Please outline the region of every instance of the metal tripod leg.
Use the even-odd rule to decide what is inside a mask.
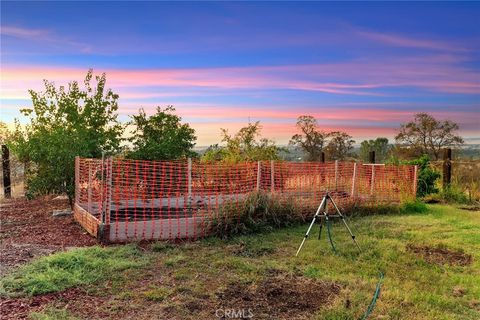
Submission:
[[[352,232],[345,220],[344,216],[343,215],[339,209],[333,199],[331,201],[335,208],[342,221],[349,233],[354,243],[360,251],[362,251],[361,250],[356,240],[355,241],[355,236]]]
[[[320,223],[319,234],[318,238],[320,241],[321,237],[321,235],[324,219],[322,218],[325,218],[325,221],[328,222],[328,196],[329,198],[328,192],[324,197],[324,209],[323,213],[320,217]]]
[[[319,231],[318,240],[322,239],[321,238],[322,229],[323,225],[323,218],[324,217],[320,216],[320,224]]]
[[[298,255],[304,244],[309,235],[310,232],[317,218],[318,216],[319,218],[319,214],[326,201],[326,197],[324,197],[316,212],[308,229],[297,251],[295,256],[299,256]]]

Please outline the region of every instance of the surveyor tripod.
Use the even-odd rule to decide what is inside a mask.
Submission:
[[[331,245],[334,251],[335,249],[330,233],[330,219],[340,218],[348,231],[354,243],[360,251],[360,247],[355,239],[355,236],[346,222],[344,216],[341,212],[333,199],[328,192],[327,192],[323,198],[316,212],[298,249],[295,256],[297,256],[301,250],[305,242],[308,237],[311,230],[317,219],[320,219],[320,223],[319,238],[320,240],[323,224],[325,222]],[[328,214],[328,202],[331,202],[336,212],[335,214]]]

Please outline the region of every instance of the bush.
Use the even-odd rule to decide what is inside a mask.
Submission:
[[[439,191],[436,187],[436,181],[440,178],[441,174],[434,169],[430,167],[430,160],[428,155],[424,155],[418,159],[401,161],[394,158],[387,161],[392,164],[418,165],[417,188],[417,196],[422,197],[432,193],[436,193]]]

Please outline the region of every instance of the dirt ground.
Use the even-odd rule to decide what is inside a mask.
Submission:
[[[328,304],[340,292],[341,288],[339,284],[315,281],[307,278],[296,276],[278,276],[274,277],[268,277],[258,284],[252,287],[239,283],[231,285],[224,291],[218,294],[220,303],[216,308],[225,309],[234,304],[238,310],[253,310],[255,318],[266,319],[272,318],[279,319],[296,319],[307,318],[313,314],[322,307]]]
[[[97,243],[96,239],[88,235],[73,219],[73,215],[58,217],[52,217],[52,211],[58,209],[69,209],[68,200],[49,197],[40,199],[28,201],[23,199],[2,200],[0,206],[1,214],[0,243],[0,276],[4,275],[19,266],[26,263],[36,257],[50,254],[54,252],[80,247],[91,246]],[[52,300],[70,300],[79,294],[78,289],[72,289],[60,293],[43,295],[27,298],[18,298],[10,299],[0,298],[1,319],[22,319],[27,318],[30,312],[42,309]]]
[[[52,211],[56,209],[69,209],[68,200],[49,197],[46,198],[28,201],[24,199],[3,200],[0,206],[1,213],[0,246],[1,259],[0,276],[17,266],[23,264],[38,256],[47,255],[57,251],[78,247],[90,246],[97,243],[96,239],[88,235],[73,219],[73,215],[58,217],[52,217]]]
[[[446,264],[453,265],[465,266],[470,264],[474,261],[471,255],[456,251],[454,251],[444,248],[439,248],[424,246],[416,246],[409,244],[406,249],[423,258],[425,260],[430,263],[440,265]]]

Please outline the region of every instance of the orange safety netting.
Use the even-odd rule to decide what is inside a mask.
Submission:
[[[234,164],[216,163],[203,163],[189,160],[169,161],[145,161],[108,158],[104,160],[76,158],[76,189],[75,206],[79,213],[76,217],[82,225],[97,224],[101,234],[94,234],[108,241],[191,238],[204,237],[212,232],[216,219],[233,219],[243,209],[251,194],[256,192],[265,193],[275,201],[293,207],[292,214],[312,215],[327,191],[342,209],[352,208],[355,204],[370,205],[396,202],[416,196],[416,166],[376,165],[348,162],[329,162],[325,163],[309,162],[296,163],[277,161],[264,161]],[[96,233],[98,228],[90,228],[89,232]]]

